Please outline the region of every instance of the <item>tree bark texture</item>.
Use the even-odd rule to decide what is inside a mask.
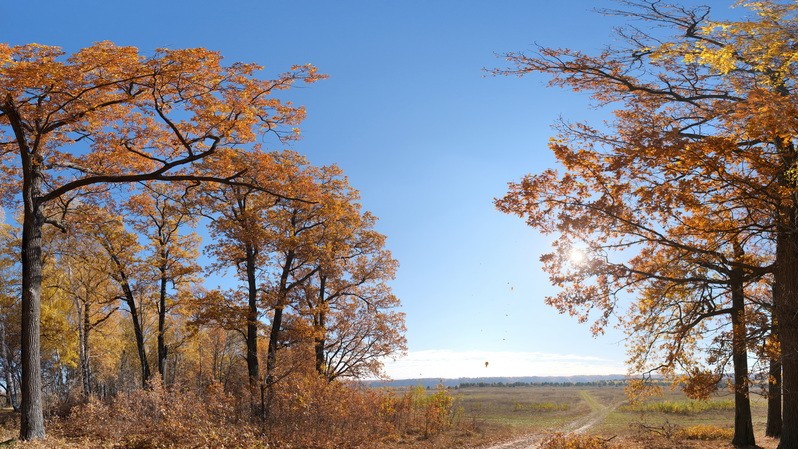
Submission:
[[[770,437],[778,437],[781,435],[782,423],[782,405],[781,382],[781,363],[779,359],[771,359],[769,369],[768,398],[766,431],[765,434]]]
[[[250,244],[247,244],[245,248],[246,254],[246,271],[248,290],[247,326],[246,337],[246,356],[251,403],[254,407],[257,401],[260,381],[258,354],[258,340],[257,336],[258,328],[258,316],[256,267],[257,250]]]
[[[780,286],[780,295],[774,299],[774,315],[777,322],[778,335],[781,347],[782,363],[782,394],[783,398],[782,423],[782,429],[778,449],[798,449],[798,233],[796,233],[795,219],[798,208],[792,206],[782,216],[790,221],[782,224],[777,236],[776,273],[775,280]]]
[[[21,337],[21,362],[22,366],[21,401],[21,417],[20,438],[24,440],[43,438],[45,434],[43,411],[40,340],[41,290],[43,266],[42,255],[42,230],[45,220],[38,198],[41,194],[42,176],[38,167],[39,161],[33,160],[35,155],[23,154],[23,160],[27,160],[29,169],[24,171],[26,175],[23,180],[23,200],[24,204],[21,261],[22,266]]]

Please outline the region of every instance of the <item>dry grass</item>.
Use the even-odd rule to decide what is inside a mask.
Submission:
[[[545,440],[541,446],[541,449],[613,449],[619,447],[611,443],[611,440],[596,436],[588,435],[567,435],[558,433]]]
[[[107,401],[92,400],[73,408],[67,417],[48,422],[48,438],[43,441],[13,444],[18,449],[94,449],[228,448],[277,449],[302,448],[315,449],[403,447],[417,449],[472,447],[489,441],[488,434],[460,419],[451,394],[443,389],[430,391],[415,389],[399,393],[365,388],[338,382],[329,383],[314,375],[284,383],[277,391],[269,419],[263,421],[251,415],[248,398],[232,396],[216,384],[203,393],[166,389],[156,382],[148,389],[119,395]],[[10,439],[15,436],[18,423],[14,422],[12,413],[6,427]]]
[[[121,395],[108,402],[93,401],[74,408],[68,417],[48,423],[49,438],[43,442],[15,444],[18,449],[58,449],[259,448],[279,449],[296,448],[323,449],[341,448],[408,449],[468,448],[484,447],[530,433],[547,434],[588,416],[597,405],[618,404],[624,397],[622,389],[609,387],[583,389],[571,387],[472,388],[455,391],[414,389],[388,391],[367,389],[340,383],[329,383],[307,378],[290,382],[279,389],[272,424],[265,424],[250,418],[247,398],[237,398],[215,386],[200,394],[187,391],[168,391],[156,385],[150,390]],[[545,449],[730,449],[733,410],[718,406],[686,415],[671,413],[658,405],[635,411],[615,410],[581,437],[554,436],[547,441]],[[18,423],[16,415],[8,411],[0,416],[0,442],[16,437]],[[754,401],[755,428],[761,432],[764,427],[764,404]],[[686,399],[677,392],[669,392],[666,397],[652,400],[652,404],[668,401],[678,403]],[[774,449],[778,442],[757,433],[757,444],[766,449]]]

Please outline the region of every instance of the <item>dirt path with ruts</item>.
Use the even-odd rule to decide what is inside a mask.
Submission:
[[[590,406],[591,410],[589,414],[570,423],[558,431],[567,434],[581,434],[600,423],[614,410],[624,401],[608,405],[603,405],[593,396],[587,391],[580,391],[580,397]],[[509,441],[480,449],[538,449],[545,439],[547,434],[539,433],[531,434]]]

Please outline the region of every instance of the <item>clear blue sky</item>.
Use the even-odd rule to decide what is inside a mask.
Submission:
[[[255,62],[265,66],[266,76],[282,72],[294,64],[312,63],[331,78],[282,97],[307,106],[308,118],[302,127],[304,138],[291,147],[307,155],[314,164],[339,163],[362,196],[364,207],[380,217],[379,230],[389,236],[388,245],[401,265],[394,287],[407,315],[409,359],[388,366],[393,377],[435,377],[568,374],[623,372],[623,334],[614,330],[599,338],[591,338],[588,327],[558,314],[542,302],[551,289],[537,259],[547,248],[549,240],[526,228],[520,219],[500,214],[492,206],[492,198],[503,195],[508,182],[550,166],[554,162],[545,145],[557,118],[601,120],[606,112],[590,109],[586,97],[546,86],[544,77],[493,78],[481,70],[503,64],[495,52],[530,50],[534,44],[595,50],[611,42],[612,19],[593,13],[591,8],[613,6],[609,1],[453,0],[348,0],[134,1],[28,1],[0,2],[0,41],[12,44],[37,43],[58,45],[70,52],[102,40],[139,47],[146,54],[159,47],[204,47],[220,51],[228,61]]]

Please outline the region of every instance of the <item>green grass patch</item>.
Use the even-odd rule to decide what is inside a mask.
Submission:
[[[580,390],[579,393],[580,398],[589,406],[592,411],[598,411],[604,408],[604,407],[593,394],[586,390]]]

